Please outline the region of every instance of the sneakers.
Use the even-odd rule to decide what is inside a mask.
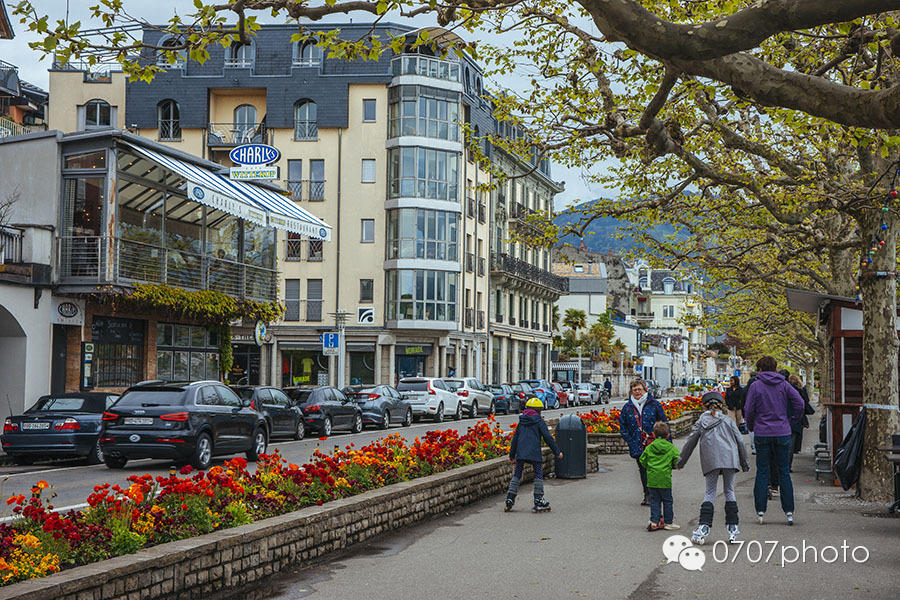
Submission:
[[[511,496],[509,496],[506,498],[504,511],[507,512],[511,511],[514,505],[515,501],[515,497]]]
[[[761,526],[764,522],[764,512],[758,512],[757,514],[758,518],[758,522]]]
[[[646,530],[650,532],[661,530],[664,528],[664,523],[661,518],[659,522],[655,522],[651,520],[648,523]]]
[[[549,502],[542,498],[534,500],[534,505],[532,508],[532,512],[541,512],[550,511],[551,509]]]
[[[678,525],[673,523],[667,523],[669,524],[665,524],[663,528],[668,531],[678,530],[682,528]]]
[[[793,517],[793,513],[788,511],[785,515],[787,520],[787,524],[791,527],[794,523]]]
[[[729,538],[729,543],[734,543],[737,541],[737,537],[740,533],[738,526],[734,524],[727,525],[727,530]]]
[[[701,545],[705,544],[708,538],[710,529],[708,525],[702,524],[697,527],[692,534],[691,541],[697,545]]]

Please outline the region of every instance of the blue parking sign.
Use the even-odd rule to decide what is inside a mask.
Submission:
[[[330,355],[339,355],[340,339],[340,334],[337,332],[327,332],[322,334],[322,349],[323,355],[329,356]]]

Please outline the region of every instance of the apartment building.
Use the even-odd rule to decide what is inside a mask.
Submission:
[[[204,65],[186,59],[170,64],[149,54],[142,58],[165,67],[150,84],[125,82],[120,72],[86,74],[69,68],[51,70],[51,127],[78,129],[117,125],[160,143],[231,167],[229,150],[244,143],[266,143],[279,149],[280,181],[292,201],[335,228],[329,241],[288,233],[278,233],[279,296],[287,307],[284,319],[270,328],[271,344],[261,350],[237,336],[234,353],[241,375],[251,383],[272,383],[277,385],[387,383],[406,375],[461,375],[492,379],[492,342],[489,336],[492,276],[506,273],[490,262],[495,224],[507,236],[510,213],[499,223],[480,187],[492,177],[466,151],[461,123],[467,123],[479,138],[496,128],[478,64],[466,58],[440,56],[423,47],[373,61],[328,59],[316,45],[292,43],[293,25],[264,25],[250,44],[213,49]],[[337,381],[336,357],[322,355],[321,334],[335,329],[335,312],[346,315],[345,381]],[[546,304],[531,307],[538,294],[526,295],[530,316],[511,328],[527,337],[544,339],[545,312],[553,295],[538,285]],[[538,175],[544,190],[528,199],[549,210],[556,187],[545,164]],[[415,29],[384,23],[375,28],[376,36],[415,36]],[[370,24],[327,25],[354,39],[369,31]],[[546,252],[529,254],[527,264],[549,277]],[[167,44],[158,31],[146,30],[143,39],[152,44]],[[512,380],[530,374],[523,359],[522,368],[507,372]],[[432,27],[431,40],[455,34]],[[500,153],[484,141],[484,154],[492,158]]]

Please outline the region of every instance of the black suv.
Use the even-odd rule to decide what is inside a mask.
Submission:
[[[105,464],[112,469],[122,468],[129,459],[151,458],[173,460],[177,463],[189,463],[201,471],[209,468],[213,456],[245,452],[249,461],[255,461],[259,455],[265,453],[269,436],[264,416],[250,407],[250,400],[242,400],[228,387],[217,381],[203,381],[180,383],[155,381],[142,383],[128,389],[103,415],[103,431],[100,442]]]

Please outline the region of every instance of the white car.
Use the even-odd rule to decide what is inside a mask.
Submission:
[[[443,422],[445,415],[451,415],[457,420],[462,419],[463,399],[454,392],[449,390],[445,382],[441,378],[408,377],[400,380],[396,388],[403,398],[409,402],[415,421],[424,416],[432,418],[436,422]]]
[[[591,404],[595,404],[599,403],[599,392],[589,383],[575,383],[574,386],[577,397],[577,403],[580,405]]]
[[[474,418],[478,416],[479,411],[488,414],[494,414],[495,410],[493,395],[490,390],[474,378],[445,378],[444,381],[448,389],[456,393],[462,400],[465,405],[469,417]]]

